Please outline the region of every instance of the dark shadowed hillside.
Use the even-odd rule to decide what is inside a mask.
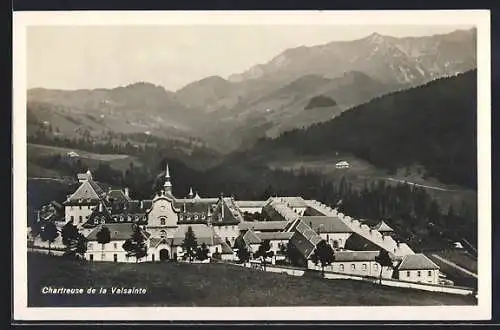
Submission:
[[[298,158],[307,155],[328,155],[339,151],[350,153],[379,167],[394,171],[399,168],[421,164],[426,171],[425,175],[433,177],[444,183],[461,185],[470,188],[476,187],[476,87],[476,70],[452,77],[440,79],[412,89],[387,95],[344,112],[336,118],[328,122],[311,126],[307,129],[290,131],[275,139],[261,140],[253,150],[254,154],[274,152],[280,148],[292,149]]]

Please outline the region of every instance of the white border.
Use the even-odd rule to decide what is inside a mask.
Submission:
[[[13,228],[14,254],[14,308],[13,319],[18,320],[83,320],[87,321],[102,320],[222,320],[279,320],[284,321],[307,320],[321,321],[330,320],[483,320],[491,318],[491,182],[490,101],[491,97],[490,38],[490,13],[486,10],[443,10],[439,11],[288,11],[202,12],[163,12],[159,11],[113,12],[14,12],[13,19],[13,132],[14,166],[13,170],[14,210]],[[26,233],[27,199],[26,192],[26,85],[26,27],[32,25],[200,25],[208,24],[227,25],[298,25],[302,24],[333,25],[423,25],[473,25],[477,27],[478,105],[478,224],[479,241],[478,272],[479,277],[478,286],[479,300],[477,306],[383,307],[221,307],[159,308],[139,307],[101,308],[27,308]]]

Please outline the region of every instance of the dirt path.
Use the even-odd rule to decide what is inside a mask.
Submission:
[[[434,254],[432,254],[432,256],[441,261],[465,273],[475,278],[479,277],[474,273],[458,265],[453,262],[446,259],[438,255]]]

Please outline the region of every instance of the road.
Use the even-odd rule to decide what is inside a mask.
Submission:
[[[472,277],[476,278],[478,277],[477,274],[474,273],[458,265],[453,262],[446,259],[438,255],[434,254],[432,254],[432,256],[444,263],[448,264],[448,265],[453,267]]]
[[[406,183],[404,184],[414,185],[420,187],[437,190],[444,191],[455,191],[453,190],[452,190],[440,187],[424,185],[415,183],[393,178],[387,178],[387,180],[395,182]]]

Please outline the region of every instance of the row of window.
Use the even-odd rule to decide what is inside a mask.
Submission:
[[[77,206],[79,210],[83,210],[87,209],[89,210],[93,207],[89,205],[80,205],[76,206],[69,206],[69,209],[72,210],[73,210],[74,207],[76,210]]]
[[[82,223],[83,221],[83,216],[79,216],[79,223]],[[74,216],[71,216],[70,218],[71,222],[74,222]],[[89,216],[85,216],[85,219],[89,218],[87,217]]]
[[[418,270],[417,273],[417,277],[421,277],[422,275],[420,270]],[[432,276],[432,271],[430,270],[426,272],[428,273],[427,274],[429,277]],[[411,273],[410,271],[406,271],[406,276],[409,277],[410,277]]]
[[[367,264],[365,263],[364,262],[361,266],[363,271],[367,271]],[[344,264],[340,264],[339,266],[339,270],[342,271],[344,271]],[[356,270],[356,264],[351,264],[351,269],[352,271]],[[378,264],[374,264],[373,266],[373,270],[376,271],[378,270]]]
[[[88,249],[91,250],[93,249],[93,243],[89,242],[91,243],[88,243]],[[104,244],[104,245],[96,243],[97,244],[98,244],[101,249],[105,249],[107,244]],[[113,248],[116,249],[118,248],[118,244],[117,243],[113,243]]]
[[[193,219],[195,221],[199,219],[204,220],[206,219],[206,215],[205,214],[201,214],[200,216],[197,214],[196,214],[192,216],[190,215],[179,215],[179,220],[182,221],[184,220],[189,221]]]

